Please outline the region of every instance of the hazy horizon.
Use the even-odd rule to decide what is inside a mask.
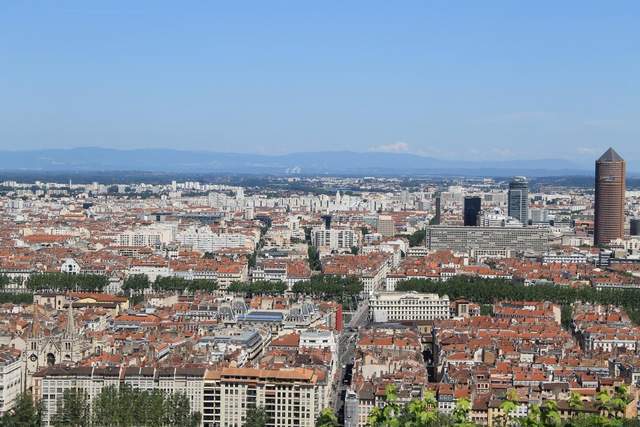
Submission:
[[[150,148],[271,155],[304,152],[333,151],[410,153],[439,159],[478,160],[568,159],[586,165],[612,145],[626,160],[640,159],[640,84],[640,57],[634,54],[640,38],[638,2],[539,2],[528,4],[498,1],[489,3],[467,2],[325,2],[316,4],[295,2],[179,3],[114,1],[100,5],[77,1],[35,4],[20,3],[0,5],[0,62],[4,68],[0,80],[0,151],[86,147],[126,149]]]
[[[300,154],[327,153],[381,154],[402,155],[406,155],[437,159],[444,159],[435,155],[431,155],[424,153],[417,153],[406,151],[392,151],[370,150],[362,151],[358,150],[338,149],[317,150],[309,149],[305,149],[274,153],[254,151],[235,151],[232,149],[198,148],[164,147],[160,146],[138,147],[121,147],[93,146],[87,145],[85,146],[63,147],[21,148],[9,148],[5,149],[0,146],[0,151],[21,153],[21,152],[56,151],[95,150],[138,151],[150,150],[153,151],[173,151],[189,153],[231,154],[265,156],[275,157]],[[505,163],[529,160],[533,161],[552,160],[562,160],[573,161],[577,164],[584,165],[594,163],[600,155],[604,153],[606,149],[601,153],[594,153],[593,158],[587,158],[555,157],[542,155],[523,158],[510,158],[478,159],[460,160],[467,162],[505,162]],[[627,161],[635,161],[638,159],[631,159],[621,156]],[[611,147],[617,151],[616,147]]]

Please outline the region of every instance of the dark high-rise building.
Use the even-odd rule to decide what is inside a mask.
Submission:
[[[463,214],[464,218],[464,226],[477,226],[477,218],[479,213],[481,209],[481,198],[477,196],[467,196],[464,200],[464,210]]]
[[[432,221],[432,224],[437,225],[441,224],[441,197],[440,193],[437,193],[435,200],[435,216]]]
[[[630,220],[630,235],[633,236],[640,236],[640,219],[638,218],[634,218]]]
[[[528,209],[529,205],[528,186],[528,180],[524,177],[516,177],[509,183],[508,200],[508,215],[518,220],[523,224],[528,224]]]
[[[596,162],[595,195],[594,245],[607,245],[613,240],[624,237],[624,217],[625,185],[626,165],[624,159],[610,147]]]

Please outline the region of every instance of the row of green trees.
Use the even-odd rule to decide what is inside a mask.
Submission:
[[[443,294],[447,294],[451,299],[464,298],[482,304],[489,304],[502,300],[524,300],[549,301],[568,306],[576,301],[615,305],[624,307],[634,321],[640,320],[640,290],[632,289],[604,289],[600,290],[590,287],[574,287],[555,285],[537,285],[527,286],[513,281],[497,279],[486,279],[468,276],[457,276],[443,282],[421,279],[414,279],[398,283],[397,290],[402,291],[412,291]]]
[[[292,290],[295,294],[307,295],[327,300],[337,301],[346,307],[352,305],[355,299],[364,289],[362,281],[355,277],[341,277],[337,276],[320,274],[312,276],[309,281],[303,282],[298,282],[293,285]]]
[[[62,399],[58,403],[56,413],[52,420],[52,425],[63,427],[109,427],[116,426],[120,427],[135,426],[199,426],[201,418],[201,413],[191,411],[189,398],[183,393],[166,394],[158,390],[151,391],[134,389],[130,387],[122,387],[108,386],[102,390],[94,400],[91,408],[86,391],[79,389],[69,389],[65,391]],[[19,396],[15,407],[0,418],[0,426],[24,427],[29,426],[41,426],[43,422],[43,410],[41,402],[34,404],[31,394],[26,393]]]
[[[292,288],[293,293],[335,299],[348,303],[363,291],[363,283],[357,278],[353,277],[343,278],[337,276],[317,274],[311,277],[309,281],[295,283]],[[152,284],[146,275],[142,274],[130,275],[123,283],[123,290],[128,291],[140,292],[151,287],[155,290],[162,291],[213,291],[218,289],[217,282],[208,280],[190,280],[174,277],[158,277]],[[288,289],[287,284],[281,281],[256,281],[254,282],[235,282],[228,286],[227,290],[234,293],[250,295],[284,295]]]
[[[185,291],[189,292],[202,291],[213,291],[218,289],[217,283],[213,280],[199,279],[189,280],[177,277],[157,277],[153,283],[150,282],[148,276],[144,274],[135,274],[127,277],[124,282],[122,288],[125,291],[141,292],[151,287],[157,291]]]
[[[217,282],[213,280],[201,279],[188,280],[183,278],[175,277],[160,277],[159,275],[153,283],[153,289],[157,291],[185,291],[189,292],[202,291],[214,291],[218,289]]]
[[[0,288],[4,288],[5,287],[11,283],[11,279],[6,275],[2,274],[0,276]]]
[[[280,281],[270,282],[272,281],[257,281],[253,282],[236,282],[229,285],[227,289],[229,292],[256,295],[283,295],[288,289],[288,285]]]
[[[27,280],[26,284],[27,288],[37,291],[42,290],[64,291],[68,290],[91,291],[100,291],[107,285],[109,280],[107,276],[92,274],[73,274],[57,272],[45,273],[32,274]]]
[[[33,304],[33,294],[25,293],[0,293],[0,304],[8,303],[17,304]]]

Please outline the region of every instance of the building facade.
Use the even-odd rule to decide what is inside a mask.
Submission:
[[[526,225],[528,223],[529,191],[527,178],[519,176],[514,178],[509,184],[508,197],[508,215],[519,220],[521,223]]]
[[[449,249],[455,252],[470,254],[477,257],[505,257],[512,256],[518,253],[531,252],[542,254],[548,252],[550,245],[550,231],[545,228],[515,227],[471,227],[449,226],[428,226],[426,234],[426,245],[429,250]]]
[[[314,427],[316,419],[322,409],[329,406],[328,386],[321,380],[313,369],[300,368],[275,370],[248,368],[225,368],[219,371],[208,370],[204,379],[204,393],[202,419],[204,427],[241,427],[245,425],[247,409],[259,407],[264,408],[269,420],[265,426],[272,427],[296,426],[305,427]]]
[[[464,200],[464,209],[463,216],[464,226],[477,226],[478,216],[481,210],[481,198],[478,196],[467,196]]]
[[[445,295],[441,297],[436,294],[431,294],[411,292],[380,292],[372,295],[369,301],[369,316],[371,320],[378,322],[396,321],[405,320],[425,320],[446,319],[450,317],[450,311],[449,298]]]
[[[13,408],[16,402],[17,397],[23,392],[24,384],[23,372],[24,368],[24,364],[20,357],[20,351],[13,349],[0,351],[0,416],[5,414],[9,410]]]

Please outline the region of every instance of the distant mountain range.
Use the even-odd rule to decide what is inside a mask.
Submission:
[[[0,169],[8,171],[133,171],[226,174],[301,174],[306,175],[329,174],[364,175],[433,175],[504,176],[513,175],[542,176],[593,175],[593,165],[557,159],[494,161],[467,161],[445,160],[404,153],[362,152],[337,151],[331,152],[304,152],[279,155],[269,155],[162,149],[143,149],[125,150],[88,147],[86,148],[9,151],[0,151]]]

